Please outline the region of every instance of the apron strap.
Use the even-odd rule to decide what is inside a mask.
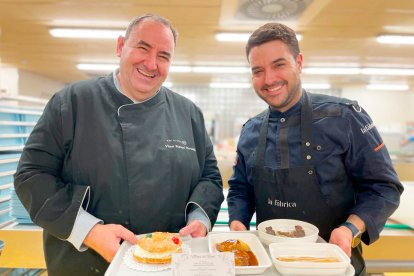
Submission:
[[[264,167],[265,165],[265,151],[267,134],[269,118],[270,111],[268,109],[264,117],[263,122],[260,129],[258,147],[256,155],[256,162],[257,166]]]
[[[310,96],[307,92],[303,90],[303,100],[301,108],[301,131],[302,149],[304,160],[305,165],[312,165],[312,125],[313,119],[312,108],[312,104]]]

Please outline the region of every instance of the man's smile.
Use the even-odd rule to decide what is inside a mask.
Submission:
[[[142,69],[137,68],[137,71],[141,74],[147,77],[151,78],[155,78],[156,76],[156,74],[151,74],[147,72]]]

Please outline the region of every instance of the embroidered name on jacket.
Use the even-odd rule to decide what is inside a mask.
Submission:
[[[182,140],[168,139],[165,142],[165,148],[170,149],[171,149],[190,150],[196,152],[196,149],[191,147],[187,146],[187,141]]]
[[[367,124],[362,128],[360,129],[363,134],[364,134],[376,126],[374,124],[372,121],[371,123]]]
[[[284,202],[277,199],[271,200],[273,199],[268,198],[268,204],[274,206],[286,208],[295,208],[297,207],[296,202]]]

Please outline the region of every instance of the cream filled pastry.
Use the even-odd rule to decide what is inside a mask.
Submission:
[[[182,253],[182,242],[178,235],[176,234],[165,232],[154,232],[147,234],[143,237],[138,240],[136,247],[133,254],[135,260],[141,263],[154,264],[162,264],[171,263],[172,255],[174,253]]]

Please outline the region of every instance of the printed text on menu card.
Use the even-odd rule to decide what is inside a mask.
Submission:
[[[171,266],[173,274],[173,276],[202,275],[203,276],[234,276],[235,274],[234,253],[227,252],[225,253],[203,253],[181,254],[173,254],[172,262]]]

